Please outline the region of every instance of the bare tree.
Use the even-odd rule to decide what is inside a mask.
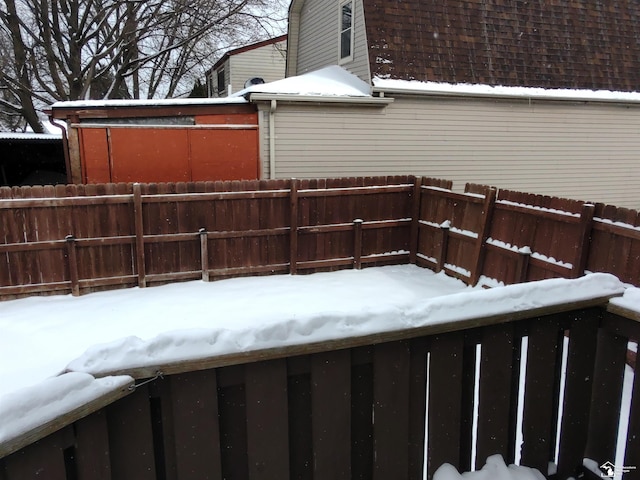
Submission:
[[[282,33],[286,11],[284,0],[43,0],[0,0],[0,53],[2,57],[0,76],[0,109],[4,114],[22,117],[37,132],[44,131],[39,111],[54,101],[71,100],[127,98],[164,98],[186,95],[224,48]]]

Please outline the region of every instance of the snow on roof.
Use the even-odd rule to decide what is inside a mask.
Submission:
[[[526,99],[609,102],[640,103],[640,92],[627,92],[600,90],[570,89],[549,89],[533,87],[498,86],[476,84],[455,84],[425,81],[404,80],[376,77],[372,80],[374,91],[401,92],[408,92],[432,95],[451,95],[485,97],[519,98]]]
[[[234,104],[243,103],[248,103],[243,97],[222,97],[220,98],[186,98],[164,99],[129,99],[107,100],[86,100],[54,102],[50,108],[89,108],[112,107],[129,107],[152,106],[162,107],[162,106],[205,105]]]
[[[25,132],[0,132],[0,140],[12,140],[24,142],[29,141],[60,141],[62,137],[60,133],[40,134]]]
[[[446,323],[622,294],[625,286],[613,275],[598,273],[572,280],[554,279],[490,289],[472,288],[453,278],[411,265],[401,265],[295,276],[285,275],[229,279],[209,283],[198,281],[172,284],[144,289],[134,288],[95,293],[79,297],[65,296],[43,296],[0,302],[0,442],[23,432],[28,419],[60,415],[74,408],[73,398],[60,398],[72,386],[76,393],[90,399],[114,383],[104,385],[94,377],[141,367],[153,367],[178,361],[203,359],[220,355],[319,342]],[[127,376],[114,380],[116,387],[131,380]],[[89,376],[70,376],[64,371],[85,373]],[[24,422],[9,422],[7,418],[23,418]],[[38,402],[26,401],[38,397]]]
[[[263,84],[254,85],[236,93],[235,96],[242,96],[253,93],[298,95],[303,96],[330,96],[353,97],[370,97],[370,85],[341,67],[333,65],[308,73]]]

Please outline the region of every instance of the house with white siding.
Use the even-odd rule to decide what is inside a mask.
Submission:
[[[252,82],[270,82],[284,78],[285,73],[287,42],[287,34],[231,50],[225,53],[206,74],[208,96],[214,98],[227,96],[242,89]]]
[[[362,95],[314,95],[312,89],[286,91],[279,82],[250,89],[245,95],[259,109],[261,170],[263,178],[412,174],[453,179],[455,188],[463,188],[465,182],[483,183],[505,188],[640,208],[640,93],[640,6],[635,0],[623,0],[612,3],[579,0],[572,2],[511,2],[507,0],[468,0],[461,2],[423,2],[414,0],[293,0],[290,6],[286,77],[298,77],[336,65],[367,87]]]

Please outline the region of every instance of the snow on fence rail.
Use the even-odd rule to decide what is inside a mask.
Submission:
[[[615,306],[605,310],[608,295],[563,304],[442,323],[366,336],[256,351],[126,371],[136,379],[138,387],[112,395],[93,413],[75,411],[27,443],[13,442],[11,450],[0,451],[0,471],[6,480],[39,476],[64,479],[112,479],[203,478],[247,478],[251,479],[298,478],[332,479],[349,478],[393,478],[422,479],[425,467],[429,478],[446,461],[462,471],[481,467],[489,455],[500,453],[508,463],[520,457],[520,463],[546,472],[550,461],[557,464],[557,478],[563,480],[580,470],[585,457],[599,464],[615,460],[627,345],[640,337],[637,314]],[[640,410],[630,408],[624,465],[640,465]],[[634,376],[632,403],[637,402],[640,376]]]
[[[638,211],[494,189],[469,183],[464,194],[452,192],[450,181],[403,176],[307,180],[289,180],[132,185],[122,184],[0,188],[0,263],[0,298],[47,292],[86,292],[99,289],[202,278],[206,280],[225,276],[322,270],[385,263],[416,263],[476,284],[482,276],[505,284],[554,277],[578,277],[586,270],[612,272],[625,282],[640,286],[640,216]]]

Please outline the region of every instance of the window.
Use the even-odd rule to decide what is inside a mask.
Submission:
[[[347,61],[352,59],[353,41],[353,1],[348,1],[341,4],[340,9],[340,61]]]
[[[225,73],[224,69],[221,69],[217,71],[217,92],[219,96],[226,90]]]

